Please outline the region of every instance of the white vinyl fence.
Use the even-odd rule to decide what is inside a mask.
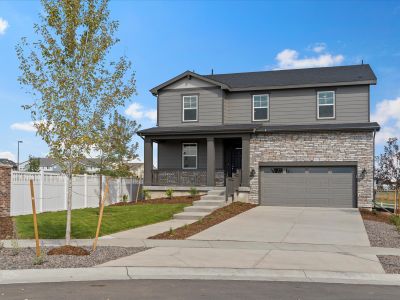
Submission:
[[[38,213],[43,212],[65,210],[67,206],[67,177],[61,174],[41,172],[29,172],[13,171],[11,182],[11,215],[14,216],[32,213],[29,182],[33,178],[35,192],[36,208]],[[90,207],[98,207],[100,188],[100,176],[96,175],[86,175],[74,175],[73,180],[72,207],[74,209]],[[123,201],[124,194],[127,196],[127,201],[135,201],[139,184],[139,180],[134,178],[109,178],[109,197],[106,204],[111,204]],[[102,180],[102,188],[103,194],[105,189],[105,178],[103,175]]]

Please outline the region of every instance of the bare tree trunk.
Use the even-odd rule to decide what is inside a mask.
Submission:
[[[70,169],[68,176],[68,182],[67,201],[67,210],[66,229],[66,235],[65,237],[66,241],[66,245],[69,245],[71,240],[71,221],[72,201],[72,173]]]

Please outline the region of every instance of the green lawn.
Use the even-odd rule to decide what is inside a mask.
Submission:
[[[189,204],[140,204],[138,205],[105,207],[101,231],[101,235],[105,235],[167,220],[172,218],[173,214],[183,211],[183,208]],[[94,238],[98,220],[98,208],[87,208],[85,209],[77,209],[72,211],[72,238]],[[65,237],[66,210],[58,212],[50,212],[38,214],[38,219],[39,237],[42,239],[61,239]],[[24,215],[15,217],[18,234],[18,238],[23,239],[34,239],[32,215]]]

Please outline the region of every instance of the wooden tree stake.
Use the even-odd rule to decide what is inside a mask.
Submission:
[[[135,203],[137,203],[140,189],[140,187],[142,179],[140,176],[138,179],[138,184],[136,196]]]
[[[39,257],[40,257],[41,253],[40,248],[39,238],[38,231],[37,217],[36,212],[35,198],[33,181],[31,178],[30,183],[31,199],[33,215],[34,231],[35,238],[36,244],[36,256]]]
[[[93,251],[95,251],[97,246],[97,243],[100,231],[103,214],[105,203],[106,198],[108,195],[109,190],[109,186],[108,177],[106,180],[106,184],[104,193],[103,198],[101,202],[100,211],[98,222],[95,239],[93,243]]]

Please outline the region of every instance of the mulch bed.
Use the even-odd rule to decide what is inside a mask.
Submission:
[[[171,198],[173,199],[167,198],[162,198],[143,200],[138,200],[137,204],[135,201],[130,202],[121,202],[110,205],[111,206],[125,206],[129,205],[146,204],[182,204],[180,203],[188,204],[192,204],[194,200],[195,201],[200,200],[201,195],[198,195],[193,197],[187,196],[178,196]]]
[[[379,211],[364,209],[360,209],[361,217],[362,215],[363,220],[368,220],[372,221],[388,223],[388,224],[392,224],[390,220],[391,214],[387,212]]]
[[[68,245],[64,245],[66,246],[63,246],[55,248],[52,249],[47,252],[47,255],[70,255],[81,256],[90,255],[90,251],[87,250],[81,247],[72,246]]]
[[[14,236],[13,231],[14,225],[13,227],[13,222],[11,217],[1,217],[0,220],[0,240],[5,239],[9,239],[13,237]]]
[[[79,256],[73,255],[46,255],[46,253],[52,250],[52,247],[45,247],[41,249],[43,254],[40,260],[37,259],[35,253],[35,248],[0,248],[0,270],[27,269],[39,269],[62,268],[74,268],[91,267],[116,259],[137,253],[149,249],[142,247],[131,247],[127,248],[123,247],[104,247],[102,246],[97,248],[95,252],[88,255]],[[91,247],[82,247],[87,251],[91,251]]]
[[[252,204],[239,202],[235,202],[229,205],[218,209],[196,222],[185,226],[150,237],[149,239],[169,239],[176,240],[185,239],[202,231],[226,220],[257,206],[258,205]]]

